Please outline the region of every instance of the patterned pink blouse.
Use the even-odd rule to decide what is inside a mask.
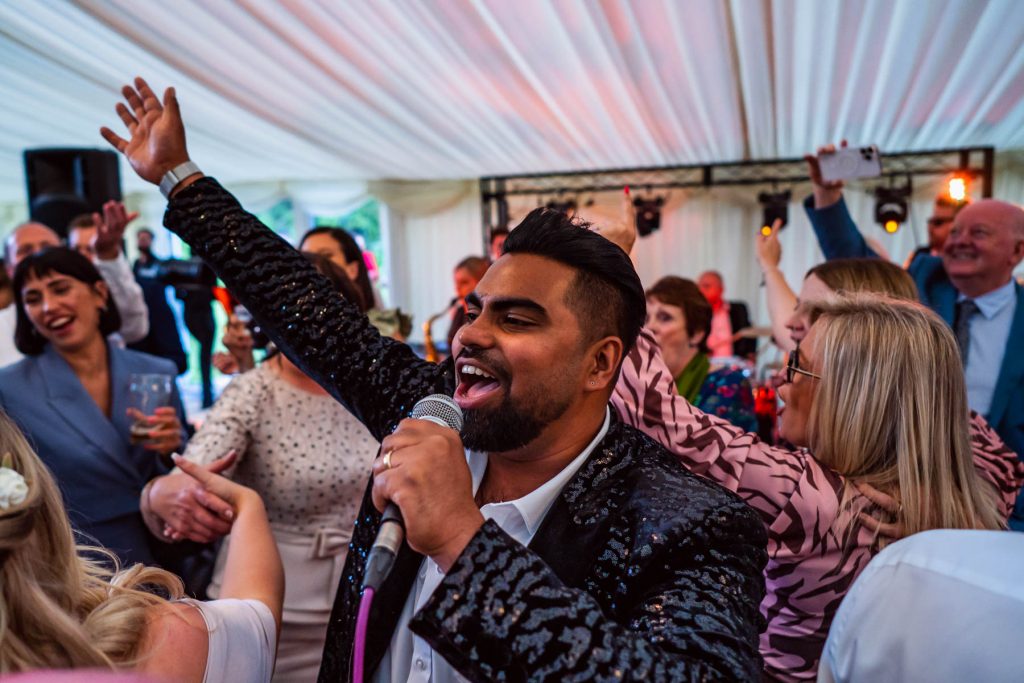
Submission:
[[[828,630],[839,604],[856,577],[879,549],[875,535],[857,521],[857,514],[874,506],[856,491],[851,506],[839,507],[845,478],[815,460],[806,450],[794,451],[773,447],[719,418],[705,414],[679,396],[652,333],[645,329],[624,363],[612,402],[623,421],[645,432],[677,455],[688,468],[736,492],[762,516],[768,532],[768,564],[765,571],[767,592],[761,609],[769,624],[760,639],[766,680],[795,681],[814,680]],[[972,415],[971,432],[977,472],[995,487],[1007,518],[1024,479],[1024,466],[980,416]]]

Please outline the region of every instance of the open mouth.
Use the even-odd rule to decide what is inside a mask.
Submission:
[[[475,361],[465,361],[459,363],[456,371],[459,382],[454,397],[458,405],[464,409],[471,409],[476,408],[501,392],[503,385],[495,373],[483,367]]]
[[[73,316],[60,316],[51,319],[45,323],[45,327],[49,331],[59,335],[68,332],[75,319]]]

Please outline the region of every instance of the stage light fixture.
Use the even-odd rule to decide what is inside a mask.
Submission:
[[[647,236],[660,228],[662,206],[665,204],[665,197],[661,196],[645,198],[638,197],[634,198],[633,203],[635,209],[637,234],[642,237]]]
[[[908,215],[908,199],[912,192],[911,182],[908,175],[906,184],[900,187],[892,186],[880,186],[875,189],[876,202],[875,207],[875,219],[887,233],[892,234],[897,232],[902,224],[906,222]]]
[[[761,234],[766,236],[770,235],[776,220],[781,220],[780,230],[788,225],[788,210],[791,199],[791,190],[763,192],[758,194],[758,200],[763,208]]]
[[[569,215],[575,213],[577,208],[577,203],[575,198],[564,199],[561,197],[549,200],[546,204],[546,207]]]

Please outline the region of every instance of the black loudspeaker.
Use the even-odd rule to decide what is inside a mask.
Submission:
[[[67,237],[68,223],[79,214],[101,211],[104,203],[109,200],[121,200],[122,196],[117,153],[111,151],[83,148],[28,149],[23,154],[28,197],[30,220],[49,226],[63,238]]]

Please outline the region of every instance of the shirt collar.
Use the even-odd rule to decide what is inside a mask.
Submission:
[[[488,504],[482,507],[487,508],[511,507],[516,510],[523,520],[531,537],[535,534],[541,523],[560,492],[583,465],[596,447],[605,436],[610,426],[610,411],[606,407],[606,415],[601,428],[591,442],[584,448],[582,452],[557,474],[535,490],[515,500]],[[487,468],[488,458],[486,453],[466,450],[466,457],[471,472],[474,495],[477,491]]]
[[[1005,285],[973,299],[982,315],[987,319],[991,319],[997,315],[1004,307],[1012,303],[1016,299],[1015,282],[1012,277]],[[958,302],[963,301],[969,298],[961,293],[958,297]]]

